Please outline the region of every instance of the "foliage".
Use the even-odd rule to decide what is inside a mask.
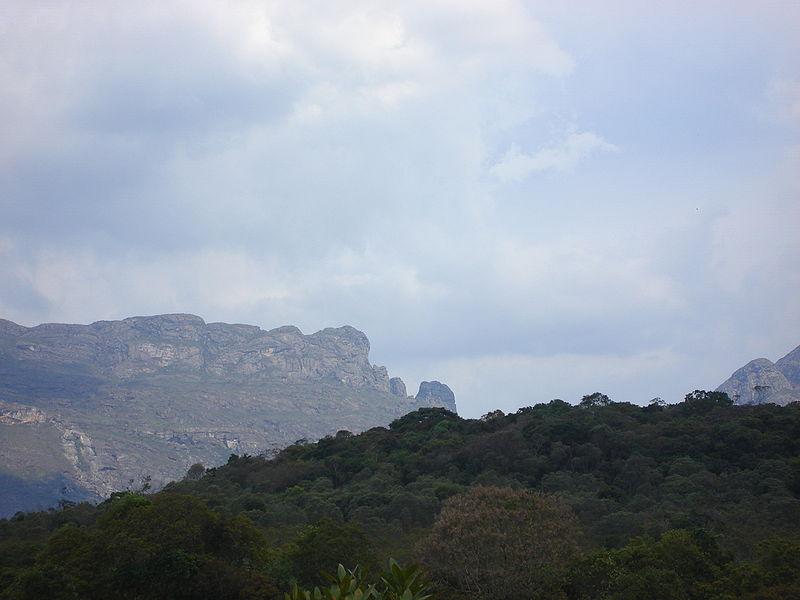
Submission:
[[[583,532],[579,548],[577,533],[566,535],[563,549],[546,543],[560,535],[550,528],[534,554],[508,554],[509,582],[495,580],[493,597],[502,598],[506,586],[536,579],[553,588],[551,598],[628,598],[644,591],[652,598],[797,598],[795,573],[800,571],[800,405],[733,406],[724,393],[695,391],[677,406],[655,401],[644,407],[615,402],[596,392],[576,406],[557,400],[504,415],[496,411],[483,420],[467,420],[440,408],[419,409],[391,423],[357,435],[339,434],[317,442],[292,445],[273,458],[234,455],[226,465],[204,471],[198,465],[187,478],[153,494],[141,489],[116,495],[98,506],[65,503],[60,509],[0,520],[0,598],[281,598],[296,580],[299,593],[322,583],[317,571],[334,571],[339,563],[365,567],[358,584],[386,593],[389,582],[368,575],[392,556],[405,565],[422,561],[430,567],[436,598],[463,597],[459,578],[440,564],[452,550],[433,556],[430,549],[453,533],[470,543],[468,531],[456,528],[451,511],[491,515],[475,529],[498,547],[514,549],[511,520],[533,528],[537,521],[525,511],[545,503],[540,515],[567,514],[568,532]],[[489,489],[509,503],[479,497]]]
[[[185,479],[192,481],[199,480],[205,472],[205,466],[201,463],[194,463],[188,470],[186,474]]]
[[[729,553],[722,551],[716,541],[704,531],[671,530],[656,540],[647,536],[633,539],[625,547],[615,550],[601,550],[583,558],[573,565],[567,588],[569,597],[578,600],[637,600],[641,598],[657,600],[708,599],[712,600],[800,598],[800,543],[775,538],[758,546],[758,559],[754,562],[735,562]]]
[[[361,567],[350,570],[339,564],[335,575],[329,576],[331,586],[321,589],[317,586],[312,590],[303,590],[295,583],[289,592],[284,595],[285,600],[425,600],[432,598],[419,567],[412,565],[406,568],[401,567],[398,562],[390,558],[388,570],[381,576],[381,583],[377,585],[366,583]]]
[[[10,598],[97,599],[112,597],[181,599],[195,598],[210,594],[217,598],[268,598],[274,588],[258,571],[260,560],[259,550],[263,547],[262,533],[243,517],[225,518],[212,511],[196,498],[175,494],[148,497],[130,493],[116,496],[108,502],[92,526],[83,528],[70,522],[56,530],[50,537],[33,565],[21,573],[8,592]]]
[[[355,523],[386,552],[377,558],[385,561],[390,554],[406,560],[413,558],[410,548],[430,528],[445,499],[475,484],[529,488],[561,495],[574,509],[591,545],[623,546],[630,537],[645,534],[656,536],[671,528],[704,528],[719,536],[721,545],[746,559],[760,540],[782,533],[800,535],[800,406],[731,406],[725,394],[695,391],[683,403],[667,407],[657,403],[644,407],[607,401],[601,394],[591,394],[580,407],[557,401],[485,420],[464,420],[442,409],[420,409],[394,422],[389,429],[375,428],[358,436],[326,438],[317,443],[289,447],[273,460],[244,456],[222,468],[211,469],[200,482],[184,481],[174,487],[198,495],[220,510],[234,514],[244,511],[257,524],[266,528],[291,526],[297,530],[322,518]]]
[[[301,582],[309,584],[320,583],[320,574],[334,571],[341,561],[345,561],[349,564],[358,564],[369,570],[376,565],[373,543],[356,524],[348,523],[338,523],[329,519],[324,519],[303,531],[292,549],[287,552],[293,576]]]
[[[554,598],[561,587],[560,579],[564,566],[569,564],[578,556],[578,525],[572,509],[556,497],[529,491],[495,487],[475,487],[465,493],[452,497],[446,502],[429,535],[422,544],[422,560],[432,573],[447,585],[469,597],[478,599],[525,598]]]
[[[413,565],[403,568],[395,559],[389,559],[389,569],[381,575],[381,581],[383,585],[382,599],[387,600],[425,600],[431,597],[429,593],[430,589],[423,573],[419,566]]]

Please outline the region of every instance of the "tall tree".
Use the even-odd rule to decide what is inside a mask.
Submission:
[[[563,570],[579,553],[579,531],[576,518],[568,506],[555,496],[508,488],[479,486],[451,498],[446,502],[429,535],[420,546],[421,560],[439,580],[454,589],[474,599],[559,598]]]

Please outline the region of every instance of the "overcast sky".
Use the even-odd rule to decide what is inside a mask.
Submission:
[[[306,332],[349,323],[369,334],[373,359],[415,389],[421,379],[440,379],[454,388],[461,412],[468,417],[601,390],[616,400],[645,403],[657,395],[673,402],[695,388],[714,388],[751,357],[779,358],[800,342],[800,2],[523,2],[496,0],[325,2],[45,2],[6,0],[0,4],[0,316],[27,325],[50,321],[83,323],[146,314],[189,311],[212,321],[252,323],[267,328],[294,323]]]

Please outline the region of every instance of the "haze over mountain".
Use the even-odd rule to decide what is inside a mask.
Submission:
[[[340,430],[359,431],[388,422],[420,406],[441,406],[456,411],[453,392],[440,382],[423,382],[416,397],[408,396],[402,379],[389,377],[386,367],[372,365],[369,360],[370,345],[366,335],[350,326],[328,328],[307,336],[291,325],[267,331],[251,325],[207,323],[195,315],[174,314],[96,322],[90,325],[45,324],[28,328],[0,319],[0,515],[53,504],[60,499],[97,498],[139,483],[148,476],[156,486],[181,477],[192,463],[201,462],[208,466],[224,463],[231,453],[258,453],[278,448],[303,438],[316,439]]]
[[[755,404],[772,403],[780,405],[785,405],[793,402],[800,401],[800,345],[773,364],[768,358],[759,358],[751,361],[733,373],[729,379],[719,386],[716,390],[726,392],[738,404]]]

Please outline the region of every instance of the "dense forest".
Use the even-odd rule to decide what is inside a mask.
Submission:
[[[64,503],[58,510],[16,516],[0,523],[0,599],[290,598],[517,599],[669,599],[800,598],[800,404],[734,406],[724,393],[695,391],[677,405],[616,403],[596,392],[574,406],[559,400],[504,415],[500,410],[471,421],[436,407],[418,410],[391,423],[356,435],[343,431],[314,443],[299,441],[272,458],[232,455],[226,465],[209,470],[195,464],[183,480],[152,494],[143,489],[119,493],[98,506]]]

